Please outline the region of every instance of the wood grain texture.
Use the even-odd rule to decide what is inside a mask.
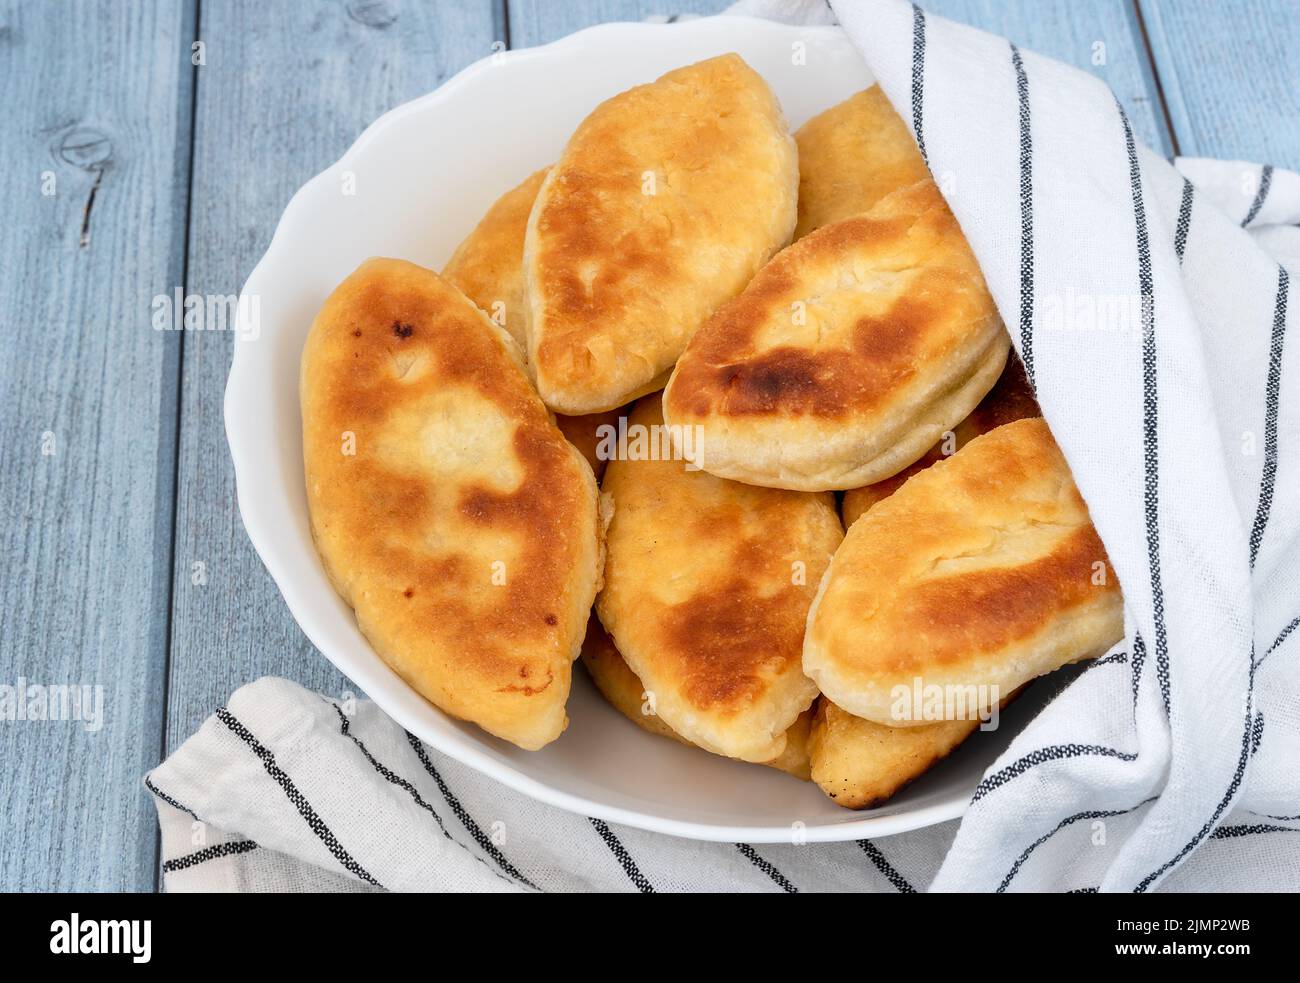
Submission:
[[[207,42],[207,65],[198,71],[195,156],[187,290],[205,294],[236,294],[269,242],[284,207],[297,188],[341,156],[363,129],[386,110],[431,90],[468,63],[489,54],[500,12],[490,2],[421,4],[363,0],[326,4],[267,3],[263,0],[226,0],[203,5],[199,33]],[[233,473],[222,421],[222,398],[234,342],[229,333],[197,332],[185,336],[172,641],[166,747],[172,751],[239,686],[265,675],[283,676],[332,695],[355,689],[304,638],[249,542],[236,509]],[[207,583],[195,584],[197,563]]]
[[[510,48],[520,48],[549,43],[581,29],[601,23],[619,21],[641,21],[651,17],[666,19],[683,15],[708,15],[718,13],[730,6],[731,0],[586,0],[558,3],[553,0],[508,0]]]
[[[28,3],[0,2],[0,199],[5,205],[0,230],[0,301],[10,348],[0,363],[0,545],[6,568],[0,583],[0,684],[102,686],[104,723],[96,733],[75,721],[0,722],[0,890],[138,890],[153,887],[157,817],[140,779],[157,759],[161,726],[176,417],[177,340],[150,327],[150,300],[179,280],[176,230],[184,225],[188,164],[193,4]]]
[[[1290,0],[1141,0],[1140,6],[1181,154],[1247,160],[1300,169],[1300,7]]]

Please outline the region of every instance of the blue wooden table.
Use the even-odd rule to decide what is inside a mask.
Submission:
[[[0,624],[0,682],[102,686],[102,724],[29,720],[0,722],[0,889],[152,890],[159,884],[156,819],[140,778],[243,682],[274,673],[338,695],[349,686],[301,635],[243,534],[222,424],[221,405],[233,338],[226,332],[158,332],[151,325],[153,298],[175,292],[234,295],[262,253],[292,192],[338,157],[382,111],[428,91],[502,42],[513,48],[541,44],[598,21],[718,11],[725,0],[470,0],[431,2],[412,0],[0,0],[0,309],[11,346],[0,357],[0,500],[4,507]],[[1112,85],[1144,140],[1164,153],[1229,157],[1300,167],[1300,6],[1293,0],[922,0],[929,10],[980,26],[1095,73]]]

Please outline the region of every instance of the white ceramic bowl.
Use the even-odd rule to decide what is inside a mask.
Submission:
[[[257,324],[242,321],[225,398],[225,414],[244,525],[298,623],[315,646],[405,728],[439,749],[515,790],[564,809],[669,834],[719,841],[790,842],[796,829],[810,842],[879,837],[960,816],[980,776],[1016,729],[1043,701],[1030,695],[1008,713],[999,732],[982,735],[880,809],[854,813],[836,806],[814,786],[762,767],[733,762],[644,733],[603,702],[580,668],[575,668],[569,728],[559,740],[540,752],[526,752],[445,715],[412,691],[374,654],[324,574],[309,533],[302,465],[298,380],[300,352],[313,317],[334,286],[370,255],[391,255],[439,269],[493,200],[538,167],[551,163],[576,125],[601,100],[679,66],[732,50],[741,54],[773,87],[793,127],[872,82],[867,67],[843,34],[836,28],[796,28],[748,18],[720,16],[671,25],[611,24],[587,29],[553,44],[483,59],[426,96],[392,110],[368,128],[342,158],[299,190],[286,209],[268,249],[244,286],[244,294],[258,299]]]

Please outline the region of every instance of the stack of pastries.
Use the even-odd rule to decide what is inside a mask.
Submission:
[[[877,805],[954,749],[1034,677],[1104,652],[1122,636],[1121,592],[1079,493],[1035,401],[975,259],[902,121],[875,86],[825,111],[792,136],[769,86],[733,53],[678,69],[599,104],[571,136],[559,159],[499,198],[440,273],[397,259],[370,259],[336,289],[315,319],[302,356],[301,385],[306,480],[313,534],[326,570],[377,653],[430,703],[524,749],[540,749],[563,734],[573,661],[578,658],[609,703],[641,728],[706,752],[775,768],[816,784],[846,808]]]

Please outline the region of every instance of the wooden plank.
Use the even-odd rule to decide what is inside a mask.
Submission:
[[[1294,3],[1263,0],[1140,0],[1140,6],[1180,151],[1184,155],[1242,159],[1300,169],[1300,35],[1300,12]]]
[[[432,89],[464,65],[491,53],[494,29],[502,30],[503,11],[487,1],[452,4],[404,4],[374,0],[305,5],[233,0],[203,5],[199,35],[207,42],[207,64],[198,71],[195,159],[187,289],[199,294],[235,294],[268,244],[283,209],[296,189],[341,156],[360,132],[384,111]],[[295,679],[314,689],[335,694],[354,688],[304,638],[250,545],[237,512],[232,470],[222,420],[222,397],[232,353],[232,337],[224,332],[192,332],[185,335],[174,604],[167,727],[167,749],[173,749],[239,686],[269,673]]]
[[[27,3],[0,2],[0,196],[6,211],[0,227],[0,298],[10,350],[0,362],[0,499],[5,511],[0,540],[6,570],[0,589],[0,683],[102,687],[102,729],[92,730],[76,721],[0,721],[0,891],[137,890],[152,888],[156,861],[156,817],[140,778],[157,761],[161,732],[176,423],[178,339],[150,329],[151,299],[179,284],[188,174],[194,4]],[[83,715],[94,716],[94,689]]]
[[[1153,71],[1131,0],[1095,0],[1086,4],[1072,0],[928,0],[921,4],[926,10],[1010,38],[1020,46],[1067,62],[1101,77],[1114,89],[1129,113],[1138,136],[1163,153],[1172,152],[1158,100]],[[538,0],[509,0],[511,46],[518,47],[549,42],[590,24],[611,20],[633,21],[674,13],[710,14],[719,12],[730,4],[724,0],[591,0],[558,4]]]
[[[666,19],[676,16],[717,14],[729,6],[732,0],[580,0],[576,2],[555,3],[550,0],[508,0],[510,41],[511,48],[527,47],[551,42],[583,28],[602,23],[617,21],[641,21],[651,17]]]

